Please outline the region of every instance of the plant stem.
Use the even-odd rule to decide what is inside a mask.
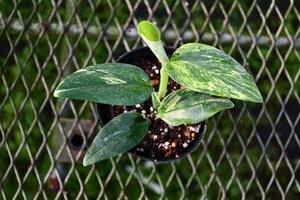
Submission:
[[[159,99],[163,99],[165,96],[167,91],[168,79],[169,78],[168,73],[166,67],[166,63],[161,63],[162,67],[160,73],[160,83],[159,87],[158,96]]]
[[[167,92],[168,76],[166,65],[169,61],[169,59],[165,51],[162,43],[160,40],[153,42],[143,38],[146,43],[151,50],[157,58],[161,64],[162,67],[160,71],[160,82],[158,94],[158,98],[161,100],[164,98]]]

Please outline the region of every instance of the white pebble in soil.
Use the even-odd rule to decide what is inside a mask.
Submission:
[[[142,106],[140,104],[135,104],[137,105],[134,107],[139,108]]]
[[[195,128],[190,126],[189,129],[191,131],[195,131]]]
[[[156,74],[159,74],[159,70],[157,68],[155,71]]]
[[[144,119],[148,119],[147,118],[145,114],[142,114],[142,116]]]
[[[170,142],[165,142],[163,145],[163,146],[165,149],[169,149]]]
[[[185,142],[183,144],[184,149],[185,148],[189,145]]]

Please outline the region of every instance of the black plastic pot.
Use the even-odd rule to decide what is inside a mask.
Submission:
[[[199,125],[199,130],[196,135],[194,139],[185,150],[184,152],[181,152],[179,157],[167,158],[158,158],[160,159],[153,157],[145,156],[145,153],[136,151],[135,148],[131,149],[129,152],[138,157],[158,163],[169,162],[177,160],[183,157],[192,152],[198,147],[202,140],[204,136],[206,130],[206,126],[205,122],[201,122]],[[135,59],[142,56],[145,59],[150,62],[157,61],[157,59],[150,49],[146,47],[145,47],[143,48],[136,49],[121,56],[119,58],[117,61],[119,63],[123,63],[132,64],[142,68],[143,70],[143,67],[139,66]],[[110,121],[114,116],[113,107],[109,105],[103,104],[97,104],[97,108],[99,120],[102,125],[104,125]],[[169,57],[174,53],[175,49],[169,47],[165,47],[166,52]],[[144,150],[147,151],[147,149]]]

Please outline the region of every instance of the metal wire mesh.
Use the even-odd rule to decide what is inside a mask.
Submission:
[[[299,79],[300,73],[300,2],[292,0],[282,1],[277,0],[251,1],[227,0],[222,1],[198,0],[185,1],[173,0],[144,1],[98,0],[41,1],[35,0],[1,0],[0,5],[0,61],[1,66],[0,111],[0,199],[252,199],[297,199],[300,195],[300,121],[300,83]],[[247,68],[253,75],[264,98],[263,105],[234,101],[236,108],[223,112],[208,121],[208,129],[204,141],[197,151],[182,160],[169,164],[155,165],[125,154],[89,167],[83,167],[80,163],[85,149],[91,138],[99,129],[93,104],[87,102],[60,100],[53,98],[53,91],[63,76],[75,70],[91,64],[114,61],[121,54],[143,45],[135,30],[136,24],[142,19],[150,19],[160,27],[166,45],[177,47],[181,44],[189,42],[201,42],[213,45],[230,54]]]

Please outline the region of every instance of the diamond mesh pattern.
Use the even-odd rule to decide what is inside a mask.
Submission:
[[[300,2],[292,0],[282,1],[278,0],[252,1],[227,0],[223,1],[195,0],[190,1],[168,0],[123,1],[119,0],[70,0],[66,1],[52,0],[47,1],[33,0],[2,0],[0,4],[0,76],[0,199],[276,199],[280,198],[295,199],[300,196],[300,93]],[[171,164],[154,165],[125,154],[89,167],[84,167],[80,164],[86,145],[99,129],[94,105],[87,102],[62,100],[53,97],[53,91],[62,78],[73,71],[91,64],[106,62],[113,62],[123,53],[144,45],[134,29],[140,19],[150,19],[160,27],[166,45],[175,47],[188,42],[201,42],[213,45],[230,54],[252,72],[264,98],[264,104],[255,104],[235,101],[236,108],[221,113],[208,121],[208,129],[204,141],[197,151],[186,158]]]

